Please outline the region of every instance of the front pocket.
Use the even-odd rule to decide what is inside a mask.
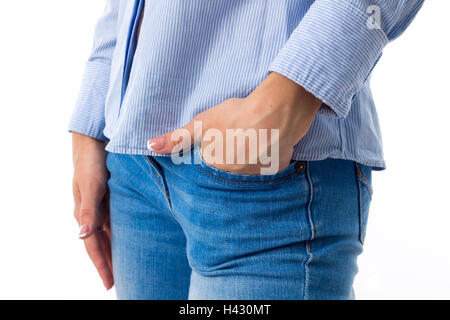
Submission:
[[[252,175],[233,173],[219,169],[205,162],[202,158],[199,147],[194,147],[194,155],[195,163],[201,172],[209,177],[225,183],[247,185],[258,185],[282,183],[299,174],[305,174],[307,163],[300,161],[294,161],[285,169],[273,175]]]

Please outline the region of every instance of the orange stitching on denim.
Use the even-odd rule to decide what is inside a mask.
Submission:
[[[367,179],[357,167],[356,172],[357,170],[357,175],[363,179],[363,180],[367,186],[371,195],[373,195],[373,191],[368,180]]]
[[[159,187],[162,193],[163,192],[167,199],[168,195],[167,192],[166,192],[164,187],[160,182],[158,178],[160,176],[158,172],[156,176],[155,172],[152,170],[157,170],[154,168],[154,164],[153,164],[151,159],[150,159],[146,156],[144,156],[148,165],[149,165],[150,169],[151,172],[154,177],[154,179]]]
[[[221,178],[214,175],[203,168],[198,164],[196,164],[201,170],[210,176],[216,179],[227,182],[241,184],[250,184],[267,183],[271,183],[281,181],[286,179],[297,173],[299,173],[295,171],[286,176],[276,179],[268,181],[234,181]]]
[[[309,254],[311,255],[312,253],[310,241],[307,241],[307,249]]]

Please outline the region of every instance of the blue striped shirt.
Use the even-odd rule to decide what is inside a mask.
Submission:
[[[147,149],[147,140],[185,125],[197,114],[230,98],[247,96],[273,71],[292,79],[324,102],[310,129],[294,148],[294,160],[321,160],[326,158],[349,159],[379,169],[385,168],[379,124],[370,88],[370,75],[388,42],[398,37],[408,26],[422,5],[422,0],[193,0],[108,0],[104,14],[96,25],[93,49],[88,60],[80,93],[68,130],[109,141],[106,148],[109,152],[148,155],[156,155]],[[143,6],[145,6],[139,37],[135,48],[133,39]]]

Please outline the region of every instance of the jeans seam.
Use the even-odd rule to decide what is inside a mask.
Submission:
[[[307,253],[308,257],[308,258],[305,262],[304,267],[305,271],[304,284],[303,297],[304,301],[309,299],[309,294],[310,274],[310,263],[312,259],[312,255],[311,244],[309,240],[307,240],[305,244],[305,249]]]
[[[368,180],[361,171],[358,166],[357,164],[356,166],[356,172],[358,176],[362,179],[364,183],[367,187],[369,190],[371,197],[373,194],[373,190]]]
[[[370,195],[373,196],[373,189],[369,181],[366,177],[362,172],[360,168],[360,166],[358,162],[355,162],[355,166],[356,174],[361,178],[363,182],[369,190]]]
[[[309,299],[310,272],[311,272],[310,268],[310,264],[313,258],[313,255],[311,247],[311,242],[315,237],[316,234],[315,229],[314,221],[312,215],[312,206],[314,191],[312,180],[310,175],[309,164],[306,168],[306,174],[307,180],[309,184],[310,194],[307,207],[308,220],[310,227],[311,235],[310,239],[306,241],[305,245],[306,252],[308,257],[304,263],[305,275],[304,282],[303,299],[305,300]]]
[[[364,245],[363,235],[362,228],[363,228],[362,223],[362,208],[361,183],[361,179],[359,178],[363,177],[365,178],[360,171],[358,167],[358,165],[355,161],[355,166],[356,180],[358,196],[358,210],[359,230],[359,236],[358,236],[360,244]]]
[[[144,156],[146,160],[146,161],[149,165],[153,175],[158,184],[161,191],[165,195],[167,202],[167,204],[171,213],[171,214],[177,223],[181,226],[181,224],[180,222],[175,215],[173,211],[169,193],[165,190],[164,185],[163,185],[159,182],[158,178],[153,171],[153,170],[157,170],[155,167],[155,165],[151,159],[150,160],[149,156]],[[162,179],[162,175],[158,175],[161,177]]]
[[[153,163],[151,161],[148,157],[149,156],[144,156],[146,160],[146,161],[150,166],[150,170],[152,174],[154,177],[154,179],[158,185],[160,190],[164,193],[166,197],[168,196],[166,191],[165,191],[158,178],[155,174],[153,170],[155,170],[154,167]]]
[[[285,180],[294,175],[298,173],[296,171],[289,174],[283,177],[267,181],[238,181],[228,180],[217,176],[209,172],[201,166],[198,164],[196,164],[203,172],[212,177],[218,180],[230,183],[239,184],[251,185],[252,184],[262,184],[273,183]]]

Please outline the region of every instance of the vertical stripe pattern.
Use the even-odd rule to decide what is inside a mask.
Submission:
[[[321,99],[324,103],[307,134],[294,149],[294,160],[320,160],[328,158],[349,159],[380,169],[385,168],[379,124],[370,89],[370,75],[388,42],[402,34],[423,4],[423,0],[231,0],[146,0],[139,38],[135,50],[128,50],[139,18],[136,9],[141,0],[108,0],[105,12],[96,26],[93,49],[88,61],[79,97],[69,127],[70,131],[79,132],[103,140],[109,140],[107,151],[118,153],[153,155],[146,147],[148,140],[184,125],[199,113],[229,98],[248,96],[270,72],[277,72],[291,79]],[[368,23],[372,17],[374,5],[380,13],[379,27],[371,28]]]

